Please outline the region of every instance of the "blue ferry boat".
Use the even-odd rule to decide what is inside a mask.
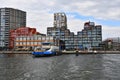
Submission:
[[[45,56],[50,55],[55,55],[56,53],[57,52],[49,51],[35,51],[31,53],[35,56],[44,56],[47,55]]]
[[[46,42],[42,44],[44,45],[41,47],[36,47],[34,51],[31,53],[35,56],[43,56],[52,55],[56,55],[58,53],[56,51],[60,50],[59,49],[59,47],[55,46],[48,45],[51,43]],[[46,51],[46,49],[47,49],[47,50]]]

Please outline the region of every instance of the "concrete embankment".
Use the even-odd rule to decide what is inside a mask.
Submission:
[[[120,54],[120,51],[62,51],[62,54],[77,54],[75,53],[82,54]]]
[[[82,54],[120,54],[120,51],[88,51],[90,52],[86,51],[62,51],[57,53],[62,54],[77,54],[75,53]],[[2,53],[7,54],[31,54],[33,52],[31,51],[0,51],[0,53],[1,53],[4,54]]]
[[[0,53],[9,54],[31,54],[33,52],[31,51],[0,51]]]

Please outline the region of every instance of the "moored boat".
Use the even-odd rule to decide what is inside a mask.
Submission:
[[[36,48],[35,51],[34,51],[31,53],[35,56],[44,56],[53,55],[57,55],[57,51],[60,49],[56,46],[50,46],[52,47],[48,50],[45,50],[41,48]]]

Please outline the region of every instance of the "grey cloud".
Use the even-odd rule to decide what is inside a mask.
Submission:
[[[103,19],[120,20],[120,0],[28,0],[1,0],[1,7],[9,7],[17,8],[23,10],[27,12],[27,21],[29,26],[35,26],[38,30],[38,31],[46,33],[46,27],[51,26],[53,26],[53,14],[55,12],[77,12],[79,14],[86,16],[92,16],[96,18]],[[73,27],[77,27],[75,28],[76,32],[78,30],[77,28],[79,27],[83,27],[82,24],[86,21],[81,21],[79,18],[79,20],[74,18],[74,15],[69,15],[69,17],[72,16],[72,18],[67,18],[69,19],[68,21],[69,29],[70,27],[73,31]],[[106,27],[108,28],[103,31],[106,32],[109,27]],[[48,13],[51,12],[53,12],[52,13]],[[41,29],[42,26],[42,31]],[[77,24],[78,22],[79,24]],[[82,26],[78,26],[80,25]]]
[[[5,3],[0,5],[9,5],[14,7],[14,6],[18,8],[23,9],[27,11],[38,11],[45,10],[47,12],[61,12],[59,11],[68,12],[76,12],[82,15],[87,16],[92,16],[96,18],[105,19],[107,19],[120,20],[119,18],[120,16],[120,9],[119,11],[120,6],[119,3],[120,5],[120,0],[111,0],[113,1],[107,0],[51,0],[53,1],[49,0],[28,0],[30,1],[22,0],[17,1],[15,0],[8,0],[4,1],[1,1],[1,3]]]
[[[108,19],[120,20],[119,18],[120,10],[119,11],[120,5],[119,6],[120,2],[119,0],[113,0],[115,1],[111,0],[113,1],[107,0],[78,0],[80,1],[76,0],[56,0],[54,6],[50,7],[54,9],[53,10],[57,11],[62,10],[70,12],[72,11],[77,12],[80,14],[81,14],[85,16],[94,16],[95,18]],[[116,11],[116,14],[115,15],[111,15],[111,13],[115,13]]]

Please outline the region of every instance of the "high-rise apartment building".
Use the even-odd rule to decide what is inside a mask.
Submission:
[[[69,29],[67,29],[67,18],[65,13],[54,13],[54,21],[53,26],[55,27],[48,27],[47,30],[47,34],[48,36],[52,36],[56,38],[57,39],[61,40],[64,44],[65,45],[64,48],[60,48],[62,49],[67,48],[65,49],[73,48],[74,43],[73,45],[74,40],[73,42],[74,33],[71,33]],[[58,46],[63,46],[61,44]]]
[[[69,30],[67,28],[67,18],[65,13],[54,13],[54,18],[53,27],[48,27],[47,30],[47,35],[49,36],[53,36],[57,38],[61,38],[61,37],[66,35],[69,34]],[[68,34],[67,32],[68,30]]]
[[[67,19],[65,13],[54,13],[54,27],[57,28],[63,28],[67,29]]]
[[[26,12],[21,10],[10,8],[0,8],[0,48],[8,48],[9,46],[9,36],[10,34],[9,33],[11,29],[15,29],[21,27],[26,26]]]

